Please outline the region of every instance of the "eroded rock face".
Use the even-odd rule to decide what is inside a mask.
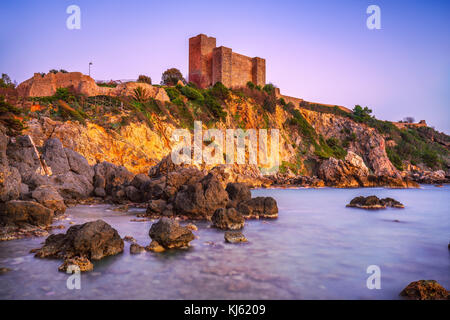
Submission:
[[[224,208],[218,208],[214,213],[212,217],[212,225],[217,228],[225,230],[238,230],[244,228],[245,220],[241,213],[236,210],[237,209],[231,208],[226,209]]]
[[[54,211],[55,215],[63,214],[66,210],[66,206],[64,200],[54,187],[47,185],[41,185],[35,189],[32,193],[32,197],[38,202],[48,208]]]
[[[119,203],[128,198],[125,188],[132,182],[134,175],[130,172],[123,166],[117,166],[111,163],[107,162],[102,162],[95,165],[94,168],[95,175],[94,176],[94,182],[95,192],[97,196],[101,196],[104,194],[111,196],[114,202]],[[134,198],[138,198],[139,196],[134,189],[129,189],[128,194]]]
[[[23,135],[25,136],[11,137],[9,140],[6,152],[9,161],[9,165],[16,168],[20,174],[23,182],[27,184],[32,184],[32,180],[36,179],[45,175],[51,174],[51,170],[40,157],[40,156],[33,141],[29,135]]]
[[[278,218],[278,209],[277,204],[275,199],[271,197],[257,197],[240,203],[237,208],[240,213],[246,218]]]
[[[180,226],[177,221],[164,217],[157,222],[152,225],[150,229],[149,234],[153,241],[155,241],[166,249],[171,248],[177,248],[188,247],[190,241],[194,240],[194,236],[191,230],[187,228]]]
[[[353,207],[365,209],[385,209],[386,207],[403,208],[404,208],[404,205],[398,201],[392,198],[388,198],[380,199],[378,197],[374,196],[363,197],[363,196],[353,198],[349,204],[347,204],[347,207]]]
[[[226,207],[228,200],[228,194],[225,190],[220,182],[214,175],[210,173],[201,180],[199,182],[183,186],[177,194],[174,203],[174,209],[177,214],[182,214],[194,219],[210,219],[216,209]]]
[[[325,181],[327,185],[339,187],[359,187],[364,185],[363,179],[367,177],[368,174],[367,167],[356,167],[353,163],[358,163],[354,159],[352,164],[351,162],[336,159],[331,157],[323,162],[320,166],[318,172],[319,178]]]
[[[12,200],[5,203],[0,203],[0,224],[5,225],[11,225],[20,227],[25,225],[42,226],[47,226],[52,223],[53,215],[53,210],[49,209],[38,203],[33,201]]]
[[[45,141],[43,148],[42,157],[51,168],[52,169],[52,173],[56,175],[61,174],[67,173],[71,169],[65,152],[62,144],[60,140],[55,138],[52,138]]]
[[[11,200],[15,200],[19,198],[21,194],[20,195],[21,177],[19,171],[14,167],[10,167],[7,156],[6,151],[8,143],[8,138],[3,132],[1,127],[0,129],[0,201],[5,202]]]
[[[10,167],[6,165],[4,166],[0,165],[0,201],[5,202],[10,200],[14,200],[18,199],[21,195],[21,177],[19,171],[14,167]]]
[[[385,150],[385,139],[374,129],[360,123],[355,122],[347,118],[324,113],[316,112],[302,109],[301,112],[309,123],[313,126],[317,133],[322,135],[327,139],[332,137],[342,140],[346,139],[346,135],[345,131],[354,133],[358,139],[350,143],[349,150],[360,156],[368,167],[372,171],[375,176],[386,176],[394,178],[399,178],[399,171],[393,166],[388,157]]]
[[[36,253],[36,257],[45,258],[58,258],[85,257],[91,260],[98,260],[104,257],[117,254],[122,252],[124,247],[124,243],[117,231],[108,224],[102,220],[97,220],[79,225],[75,225],[69,228],[66,234],[55,234],[51,235],[47,238],[43,247]]]
[[[450,294],[447,290],[434,280],[418,280],[420,281],[411,282],[399,295],[412,300],[450,300]]]

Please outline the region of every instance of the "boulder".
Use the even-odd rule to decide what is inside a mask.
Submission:
[[[7,146],[6,153],[8,160],[10,166],[16,168],[20,174],[23,182],[27,184],[37,175],[38,176],[50,175],[52,172],[51,168],[47,166],[44,159],[41,159],[40,156],[32,139],[29,135],[22,135],[24,136],[12,137],[10,138]]]
[[[32,198],[41,204],[50,209],[54,211],[55,215],[63,214],[66,210],[66,206],[63,199],[53,186],[47,185],[41,185],[35,189],[32,193]]]
[[[144,252],[147,250],[144,247],[139,245],[135,243],[132,243],[130,246],[130,253],[133,254],[139,254]]]
[[[126,196],[130,201],[135,202],[141,202],[142,200],[142,195],[140,191],[135,187],[131,185],[125,187],[125,192]]]
[[[39,226],[47,226],[52,223],[53,215],[53,210],[49,209],[38,203],[33,201],[12,200],[5,203],[0,203],[0,224],[16,226],[20,227],[28,225]]]
[[[157,253],[164,252],[165,250],[165,248],[158,243],[159,242],[153,240],[147,247],[144,248],[148,251],[151,251]]]
[[[62,197],[66,200],[74,199],[77,200],[89,197],[94,189],[92,183],[84,175],[80,175],[72,171],[70,171],[63,174],[53,175],[50,177],[49,181],[55,188]]]
[[[341,187],[359,187],[364,185],[363,179],[368,175],[360,175],[366,171],[353,165],[352,163],[345,161],[336,159],[332,157],[324,161],[323,161],[318,170],[318,174],[319,178],[323,180],[328,186]]]
[[[135,175],[131,182],[131,185],[138,189],[138,190],[151,180],[149,176],[145,174],[138,174],[136,175]]]
[[[14,167],[10,167],[7,165],[0,165],[0,202],[4,202],[18,199],[21,195],[21,176],[18,170]]]
[[[438,283],[434,280],[421,280],[415,281],[410,283],[406,288],[401,291],[400,296],[406,297],[407,299],[416,300],[450,300],[450,292],[448,291]]]
[[[134,175],[130,172],[123,166],[117,166],[111,163],[107,162],[102,162],[94,165],[94,184],[95,188],[103,188],[107,195],[112,195],[113,190],[117,187],[125,186],[130,184],[134,177]]]
[[[66,272],[68,270],[69,266],[76,266],[78,267],[80,272],[87,272],[92,271],[94,267],[91,261],[85,257],[81,257],[75,256],[77,257],[69,258],[65,259],[64,262],[58,269],[60,271]]]
[[[277,204],[275,199],[271,197],[257,197],[240,203],[237,208],[240,213],[246,218],[278,218],[278,209]]]
[[[157,200],[152,200],[148,202],[148,204],[146,212],[147,215],[152,216],[157,215],[155,216],[161,215],[166,207],[167,203],[165,200],[159,199]]]
[[[108,224],[102,220],[98,220],[74,226],[69,228],[66,234],[55,234],[51,235],[47,238],[43,247],[36,253],[36,257],[45,258],[69,258],[77,256],[86,258],[92,260],[98,260],[108,256],[114,255],[123,252],[124,242],[119,235],[117,231]]]
[[[354,207],[364,209],[385,209],[386,207],[403,208],[405,208],[403,204],[394,199],[390,198],[379,199],[378,197],[374,196],[369,196],[367,197],[361,196],[353,198],[349,204],[347,204],[347,207]]]
[[[43,148],[42,157],[46,161],[47,165],[51,167],[52,173],[57,175],[66,173],[70,170],[70,166],[63,146],[60,140],[56,138],[52,138],[45,141]]]
[[[68,148],[64,148],[65,155],[66,155],[70,170],[77,174],[84,176],[91,184],[93,184],[94,170],[89,164],[85,157],[84,157],[80,154],[79,153]]]
[[[194,240],[194,235],[190,229],[180,226],[178,222],[173,219],[163,217],[157,222],[152,225],[150,229],[149,234],[153,241],[155,241],[165,248],[177,248],[188,247],[190,241]]]
[[[210,219],[216,209],[226,207],[228,200],[228,194],[225,190],[220,182],[214,175],[210,173],[198,182],[184,186],[180,190],[176,195],[174,203],[174,209],[177,214],[185,215],[193,219]]]
[[[224,237],[225,241],[229,243],[235,243],[246,242],[248,241],[244,235],[240,232],[235,232],[227,231],[226,233],[225,231]]]
[[[242,183],[228,183],[226,187],[226,191],[227,191],[229,197],[229,201],[228,206],[230,207],[234,207],[236,208],[239,203],[246,201],[251,199],[251,193],[250,189],[246,184]]]
[[[244,217],[234,208],[227,208],[229,209],[222,208],[218,208],[214,213],[212,217],[212,225],[217,228],[225,230],[236,230],[244,228],[245,221]]]

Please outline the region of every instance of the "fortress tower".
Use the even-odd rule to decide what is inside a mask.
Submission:
[[[221,82],[227,87],[235,87],[244,86],[250,81],[261,86],[265,85],[265,59],[257,57],[252,58],[233,52],[231,48],[221,46],[216,48],[216,39],[202,34],[200,34],[189,39],[189,81],[194,83],[200,87],[203,88],[213,85],[217,82]]]

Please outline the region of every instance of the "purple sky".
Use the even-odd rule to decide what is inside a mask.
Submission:
[[[266,58],[267,80],[280,87],[282,93],[317,102],[344,105],[351,108],[356,104],[371,107],[379,119],[398,120],[411,115],[417,120],[424,119],[438,130],[450,132],[449,112],[450,102],[450,1],[281,1],[138,1],[134,0],[120,1],[25,1],[17,0],[2,4],[0,11],[0,72],[6,73],[19,82],[31,77],[34,72],[46,72],[53,68],[87,73],[89,60],[93,62],[92,74],[95,79],[131,79],[140,74],[150,75],[155,83],[159,83],[162,71],[170,67],[178,67],[187,77],[188,63],[188,37],[203,33],[217,38],[217,44],[233,48],[238,53]],[[66,25],[66,9],[71,3],[81,7],[81,30],[67,30]],[[369,30],[366,26],[366,9],[371,3],[381,7],[381,30]]]

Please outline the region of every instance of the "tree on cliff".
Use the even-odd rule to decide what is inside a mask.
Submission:
[[[15,88],[16,84],[12,82],[10,78],[7,74],[3,73],[0,79],[0,87],[3,88]]]
[[[167,69],[162,75],[162,77],[161,84],[164,85],[172,85],[172,86],[177,84],[180,79],[184,84],[186,84],[186,80],[184,78],[182,74],[178,69],[174,68],[169,68],[171,69]]]
[[[354,109],[353,110],[353,120],[355,120],[357,122],[366,122],[371,119],[371,116],[372,110],[367,107],[362,108],[360,105],[355,105]]]
[[[151,86],[152,82],[152,81],[150,77],[145,75],[139,75],[139,78],[138,76],[137,82],[150,84]]]

